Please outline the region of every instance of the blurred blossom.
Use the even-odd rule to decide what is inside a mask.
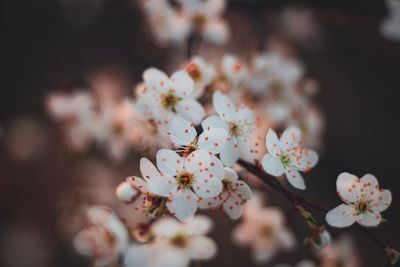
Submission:
[[[285,37],[289,38],[292,41],[298,43],[306,43],[311,41],[319,34],[321,30],[316,20],[314,12],[310,8],[304,7],[300,7],[290,6],[285,8],[281,11],[280,18],[279,31],[281,31]]]
[[[5,128],[3,140],[6,153],[11,158],[18,161],[30,161],[37,160],[44,157],[48,153],[51,151],[51,138],[47,128],[37,119],[29,117],[20,117],[12,120]]]
[[[282,264],[276,264],[272,266],[274,267],[306,267],[317,267],[317,266],[312,260],[308,259],[304,259],[293,265],[287,264],[280,263]]]
[[[383,21],[380,26],[380,33],[386,38],[393,41],[400,41],[400,1],[396,0],[387,0],[385,1],[388,11],[389,15]]]
[[[234,242],[238,245],[251,247],[253,259],[258,263],[266,263],[271,261],[278,252],[283,251],[288,251],[293,249],[296,243],[294,236],[290,230],[284,225],[284,215],[278,208],[272,207],[263,207],[261,199],[254,194],[256,196],[249,201],[245,208],[243,216],[243,221],[233,229],[232,236]]]
[[[320,267],[334,267],[338,266],[349,267],[358,267],[362,266],[360,260],[361,254],[355,246],[355,245],[351,237],[345,234],[342,234],[341,236],[333,241],[327,246],[321,250],[317,252],[317,255],[320,259]]]
[[[125,266],[130,267],[141,266],[145,267],[150,266],[184,267],[189,265],[192,260],[208,260],[215,256],[217,251],[216,243],[210,238],[205,236],[211,229],[213,225],[212,220],[205,216],[197,215],[189,223],[181,223],[170,217],[158,221],[152,225],[151,231],[154,238],[151,243],[144,245],[132,245],[129,249],[125,258]]]
[[[48,239],[46,238],[47,234],[36,228],[31,225],[25,224],[20,224],[16,223],[12,227],[6,228],[2,232],[0,240],[0,248],[2,261],[5,267],[41,267],[50,266],[51,256],[53,252],[52,247],[49,243]]]
[[[88,225],[74,238],[74,246],[77,251],[84,256],[93,257],[95,261],[95,266],[107,266],[117,261],[119,255],[127,249],[129,241],[129,236],[127,230],[124,225],[116,215],[110,208],[101,206],[92,206],[87,210]]]

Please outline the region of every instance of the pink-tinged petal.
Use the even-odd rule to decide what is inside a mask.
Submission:
[[[197,196],[191,191],[188,189],[179,189],[173,198],[170,206],[171,210],[174,214],[180,221],[187,222],[193,219],[195,213],[196,213],[198,206],[197,200]]]
[[[222,161],[225,166],[231,166],[239,159],[240,155],[240,151],[238,143],[236,139],[237,138],[231,137],[232,138],[228,139],[226,143],[224,148],[220,154],[221,161]]]
[[[175,90],[174,92],[176,96],[183,98],[185,98],[192,95],[194,88],[194,83],[193,79],[189,76],[187,72],[183,70],[182,70],[175,72],[171,77],[171,90]]]
[[[229,127],[227,123],[218,116],[213,115],[215,116],[210,116],[205,119],[201,124],[204,131],[210,131],[211,129],[220,128],[224,129],[225,131],[229,132]]]
[[[222,180],[224,178],[225,172],[224,167],[221,161],[216,156],[212,155],[210,157],[210,164],[207,169],[206,167],[204,170],[218,178]]]
[[[223,44],[227,42],[230,36],[230,35],[227,23],[225,21],[215,19],[217,20],[209,20],[205,23],[203,31],[203,35],[205,39],[206,39],[212,43],[217,44]],[[210,2],[214,2],[212,1],[207,1]]]
[[[216,255],[217,251],[217,247],[215,243],[211,238],[199,235],[200,236],[193,236],[191,239],[189,246],[189,250],[192,258],[195,259],[203,260],[210,259]]]
[[[365,174],[360,180],[360,191],[362,187],[364,189],[363,193],[366,194],[367,198],[370,199],[375,199],[376,196],[379,191],[379,185],[377,180],[376,177],[371,174]]]
[[[145,93],[147,94],[142,94],[137,100],[135,104],[135,109],[142,113],[145,117],[154,119],[158,118],[159,114],[159,101],[155,101],[157,100],[150,94]]]
[[[289,127],[283,132],[281,137],[280,140],[280,146],[283,151],[286,151],[286,149],[290,149],[298,146],[298,143],[301,139],[301,132],[298,128],[294,127]]]
[[[205,168],[209,166],[211,161],[210,156],[208,152],[204,150],[197,150],[188,155],[185,161],[184,166],[185,171],[187,171],[191,173],[198,173],[201,171],[203,172]]]
[[[243,210],[242,204],[243,205],[241,198],[237,195],[238,194],[232,193],[230,197],[223,203],[223,206],[224,210],[231,219],[235,220],[241,217]]]
[[[155,166],[151,161],[144,157],[140,159],[140,170],[143,177],[146,180],[153,176],[159,176],[160,174],[156,167]]]
[[[194,140],[197,135],[197,133],[193,123],[179,116],[175,116],[170,123],[169,127],[168,135],[173,143],[170,144],[180,146],[185,146],[189,144]]]
[[[221,152],[225,145],[227,138],[227,131],[221,128],[213,128],[215,129],[211,129],[208,131],[203,131],[203,133],[199,136],[199,140],[198,143],[199,149],[202,149],[210,152],[213,154],[217,154]]]
[[[347,227],[351,225],[356,221],[356,217],[354,208],[352,205],[342,204],[337,207],[329,211],[326,215],[326,220],[329,225],[340,228]]]
[[[285,170],[283,165],[280,159],[271,155],[272,154],[265,154],[262,160],[262,165],[264,170],[268,173],[274,176],[281,176],[284,172]]]
[[[204,198],[208,198],[217,196],[222,190],[223,186],[221,181],[220,178],[216,177],[212,174],[207,172],[203,172],[201,173],[195,177],[196,180],[193,184],[194,191],[195,191],[197,195]]]
[[[305,190],[306,188],[304,180],[301,174],[297,171],[293,169],[287,168],[286,167],[285,172],[286,176],[289,183],[294,187],[301,190]]]
[[[91,223],[106,226],[111,217],[115,215],[114,214],[112,210],[108,207],[104,206],[91,206],[87,211],[87,215],[88,219]]]
[[[387,209],[390,205],[392,200],[392,196],[390,191],[388,190],[379,191],[379,192],[376,197],[371,203],[371,208],[373,212],[381,212]]]
[[[276,155],[280,155],[281,151],[280,147],[280,143],[277,134],[271,129],[270,128],[266,136],[266,147],[268,151],[270,154],[279,157]]]
[[[233,168],[226,167],[224,168],[225,172],[224,179],[225,177],[228,181],[232,182],[236,182],[238,179],[238,175],[235,170],[231,169]]]
[[[221,92],[218,91],[213,94],[213,103],[214,107],[218,114],[223,120],[227,121],[231,121],[235,119],[236,108],[234,104],[228,97],[221,93]]]
[[[116,250],[119,254],[120,253],[125,251],[129,243],[129,235],[125,226],[119,218],[115,215],[114,215],[108,223],[107,227],[109,231],[113,234],[116,239],[115,246],[116,246]]]
[[[147,187],[149,191],[150,192],[156,195],[162,196],[165,197],[170,197],[176,194],[178,186],[176,179],[168,175],[163,175],[165,176],[155,176],[148,180]]]
[[[169,83],[169,79],[167,75],[163,72],[155,68],[148,68],[143,74],[143,78],[144,82],[147,87],[147,92],[151,93],[156,92],[160,94],[169,91],[170,88]]]
[[[181,224],[175,219],[171,217],[167,217],[162,219],[155,222],[152,226],[151,230],[153,234],[157,237],[169,237],[175,234],[181,230]]]
[[[157,166],[161,173],[167,174],[171,176],[176,176],[183,168],[183,164],[184,160],[175,152],[167,149],[159,149],[156,156],[157,162]]]
[[[363,226],[372,227],[379,225],[379,224],[381,220],[381,215],[378,213],[369,212],[358,215],[356,218],[356,221]]]
[[[213,222],[209,217],[202,215],[196,215],[190,222],[186,223],[183,227],[184,231],[189,235],[204,235],[211,231],[211,230],[213,226]]]
[[[203,106],[197,101],[193,99],[189,98],[190,99],[185,99],[181,101],[180,100],[176,106],[176,108],[177,114],[192,122],[196,125],[200,124],[200,123],[205,116],[206,115]]]
[[[126,202],[131,202],[135,200],[136,198],[140,193],[139,189],[138,189],[132,184],[128,182],[123,182],[117,187],[116,192],[116,194],[119,199]]]
[[[337,191],[339,195],[344,201],[348,203],[352,203],[356,201],[357,199],[357,195],[359,191],[360,180],[355,176],[346,172],[339,174],[337,181],[336,180]]]

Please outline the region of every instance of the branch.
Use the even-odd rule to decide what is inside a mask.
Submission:
[[[313,201],[307,199],[302,196],[292,192],[283,187],[280,181],[275,177],[269,175],[263,171],[261,167],[248,163],[241,159],[237,163],[248,171],[257,176],[257,177],[276,191],[280,193],[284,196],[296,207],[296,203],[300,205],[304,208],[311,207],[325,213],[332,209]],[[388,251],[391,250],[390,246],[388,241],[379,239],[374,235],[367,229],[357,224],[353,226],[370,239],[378,248],[382,249],[389,258],[389,260],[391,256]]]

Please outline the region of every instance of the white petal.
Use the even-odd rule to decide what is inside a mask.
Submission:
[[[179,96],[177,97],[185,98],[189,96],[193,93],[194,87],[194,83],[193,79],[189,76],[187,72],[183,70],[182,70],[175,72],[171,77],[171,90],[175,90],[175,95]]]
[[[305,183],[303,178],[301,174],[297,171],[289,168],[286,168],[285,171],[286,176],[289,183],[294,187],[298,189],[302,190],[306,189]]]
[[[150,92],[164,93],[168,91],[170,89],[169,84],[169,79],[167,75],[163,72],[155,68],[148,68],[143,74],[143,79],[147,87],[147,91]]]
[[[280,143],[277,134],[271,129],[270,128],[266,136],[266,147],[268,151],[271,155],[278,156],[279,156],[281,152],[280,147]]]
[[[236,193],[231,193],[231,196],[223,203],[223,207],[225,211],[231,219],[235,220],[241,217],[243,210],[242,204],[243,204],[241,199],[240,199]]]
[[[379,191],[379,185],[377,180],[376,177],[370,174],[365,174],[360,180],[360,188],[364,188],[364,192],[368,197],[370,199],[374,199]]]
[[[236,138],[231,137],[226,143],[224,148],[220,154],[221,161],[222,161],[225,166],[231,166],[239,159],[240,153],[239,147],[237,142]]]
[[[159,112],[159,104],[154,97],[147,93],[145,94],[140,95],[135,104],[135,109],[142,113],[145,117],[150,118],[156,119],[159,115],[158,110]]]
[[[224,170],[225,170],[225,174],[224,179],[225,177],[228,181],[232,182],[236,182],[238,179],[238,175],[235,170],[231,169],[233,168],[225,167]]]
[[[301,137],[301,132],[298,128],[294,127],[289,127],[283,132],[281,137],[280,140],[280,144],[281,150],[285,151],[286,149],[290,149],[295,146],[298,146],[298,141],[300,141]]]
[[[204,131],[208,131],[215,128],[221,128],[228,132],[229,132],[229,127],[227,123],[218,116],[214,115],[215,116],[210,116],[205,119],[201,124]]]
[[[175,195],[172,199],[171,205],[171,209],[175,216],[181,221],[186,222],[191,220],[196,212],[198,207],[196,195],[189,190],[187,189],[179,189]]]
[[[147,187],[150,192],[156,195],[162,196],[165,197],[169,197],[174,196],[177,191],[178,185],[175,178],[172,177],[168,175],[163,175],[165,176],[155,176],[148,180]]]
[[[87,216],[89,221],[94,224],[107,225],[108,222],[113,215],[114,214],[112,210],[109,208],[105,206],[91,206],[87,211]]]
[[[214,154],[217,154],[221,152],[225,145],[227,138],[227,131],[221,128],[215,128],[208,131],[203,131],[203,133],[199,136],[199,140],[198,143],[199,149],[203,149],[210,152]]]
[[[268,173],[274,176],[279,176],[283,174],[285,170],[283,165],[280,159],[270,155],[272,154],[265,154],[262,160],[262,165],[264,170]]]
[[[364,226],[373,227],[379,225],[379,224],[381,220],[381,215],[378,213],[367,212],[357,216],[357,219],[356,219],[358,223]]]
[[[223,44],[227,42],[230,36],[228,26],[223,20],[208,20],[204,26],[204,28],[203,35],[206,39],[215,44]],[[214,0],[212,1],[207,1],[210,2],[216,1]]]
[[[116,194],[119,199],[123,201],[130,202],[134,200],[139,194],[140,193],[139,190],[134,187],[131,183],[127,182],[123,182],[117,187],[116,192]]]
[[[152,227],[152,233],[157,237],[161,236],[162,237],[169,237],[173,235],[181,230],[181,223],[171,217],[165,217],[167,218],[162,218],[154,223]]]
[[[208,169],[203,169],[209,173],[213,174],[216,177],[222,180],[224,178],[225,174],[224,166],[223,165],[221,161],[215,156],[211,155],[210,158],[210,164],[208,167]]]
[[[308,171],[315,166],[318,161],[319,157],[317,153],[315,151],[307,149],[303,149],[300,151],[300,155],[301,155],[299,159],[296,163],[296,168],[298,168],[303,171]]]
[[[159,149],[156,156],[157,162],[157,166],[160,171],[171,176],[175,176],[182,170],[183,166],[183,160],[176,152],[166,149]]]
[[[205,112],[203,106],[197,101],[193,99],[189,98],[190,99],[185,99],[181,101],[180,100],[176,106],[176,108],[177,114],[192,122],[196,125],[200,124],[201,120],[205,117]]]
[[[193,123],[179,116],[175,116],[175,118],[170,122],[168,135],[171,139],[172,142],[177,145],[184,146],[188,145],[189,144],[194,140],[197,135],[197,133]]]
[[[250,187],[243,181],[240,180],[238,181],[239,185],[237,188],[238,189],[237,193],[240,198],[248,200],[251,199],[252,195],[252,193]]]
[[[352,216],[355,212],[353,205],[341,204],[328,212],[326,215],[326,220],[328,224],[332,226],[341,228],[350,226],[351,225],[355,222],[356,216]]]
[[[204,150],[197,150],[188,155],[188,156],[185,161],[184,165],[184,169],[189,172],[192,173],[197,173],[204,169],[205,168],[210,165],[210,156],[208,152]]]
[[[147,190],[147,182],[143,179],[139,177],[133,176],[126,178],[126,181],[131,184],[137,188],[142,192]]]
[[[220,200],[218,196],[217,197],[207,198],[201,198],[201,199],[198,205],[200,209],[210,209],[215,207],[221,204],[222,201]]]
[[[390,205],[392,200],[392,196],[390,191],[388,190],[383,190],[383,191],[378,193],[377,197],[371,203],[371,207],[372,211],[377,212],[381,212],[388,208]]]
[[[151,161],[144,157],[140,159],[140,170],[142,175],[144,179],[148,179],[153,176],[159,176],[160,174],[156,167],[155,166]]]
[[[184,225],[184,231],[189,235],[204,235],[211,231],[211,230],[213,226],[213,222],[209,217],[202,215],[197,215],[189,222]]]
[[[223,186],[220,178],[214,176],[214,175],[207,172],[202,172],[201,174],[197,175],[196,174],[195,180],[196,178],[196,182],[193,183],[193,186],[194,190],[198,196],[206,198],[217,196],[222,190]]]
[[[192,258],[197,259],[206,260],[204,259],[209,259],[215,256],[217,251],[217,247],[214,241],[210,238],[204,236],[198,235],[200,236],[196,236],[192,237],[189,247],[189,248]]]
[[[351,174],[344,172],[339,175],[337,180],[336,182],[337,190],[339,193],[341,198],[346,202],[350,202],[352,203],[356,201],[356,196],[358,191],[359,183],[357,182],[358,178],[355,176]]]
[[[231,121],[235,119],[235,114],[236,112],[234,103],[226,96],[221,93],[217,90],[213,95],[213,104],[215,109],[221,118],[226,121]]]
[[[242,105],[239,106],[235,115],[235,119],[237,122],[246,124],[249,123],[253,123],[254,119],[254,116],[253,111],[250,110],[247,106],[242,104]]]

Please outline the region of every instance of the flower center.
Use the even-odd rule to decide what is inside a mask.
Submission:
[[[181,99],[182,98],[177,97],[170,89],[169,91],[161,96],[161,105],[166,109],[170,109],[174,111],[175,111],[175,107],[177,104]]]
[[[274,96],[279,96],[281,94],[283,87],[282,83],[278,81],[273,81],[270,85],[270,87]]]
[[[260,230],[260,235],[264,237],[268,237],[272,236],[272,235],[274,231],[272,227],[268,224],[266,224],[262,226]]]
[[[180,248],[184,248],[188,245],[189,241],[189,240],[188,236],[182,233],[178,233],[171,237],[170,242],[173,246]]]
[[[231,135],[236,137],[239,136],[241,132],[241,128],[237,123],[233,122],[231,122],[230,125],[230,133],[233,134]]]
[[[370,202],[363,200],[359,200],[354,203],[354,207],[357,215],[358,215],[369,212],[371,210],[370,206]]]
[[[186,71],[193,80],[196,81],[200,80],[202,76],[201,71],[199,67],[196,63],[192,62],[185,67],[185,69]]]
[[[199,149],[198,146],[198,137],[196,137],[190,144],[186,146],[184,150],[182,155],[183,157],[187,157],[189,155],[193,152]]]
[[[282,152],[281,151],[280,157],[279,155],[281,161],[284,166],[284,167],[288,167],[290,164],[290,158],[286,153]]]
[[[192,186],[194,174],[186,172],[181,172],[176,178],[180,188],[190,188]]]

